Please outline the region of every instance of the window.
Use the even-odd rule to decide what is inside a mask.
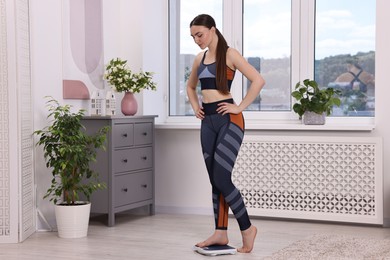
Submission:
[[[291,72],[290,68],[291,60],[291,2],[284,0],[275,0],[273,1],[244,1],[243,30],[243,54],[247,61],[255,67],[262,75],[267,83],[262,90],[259,96],[246,110],[249,111],[290,111],[291,107]],[[250,82],[244,78],[243,81],[243,96],[245,96],[250,85]]]
[[[217,24],[222,26],[222,20],[223,0],[198,0],[196,1],[170,1],[170,72],[169,111],[169,116],[183,116],[194,115],[192,108],[187,98],[186,87],[186,80],[188,79],[195,56],[201,51],[194,41],[190,34],[190,30],[189,25],[194,17],[202,13],[210,14],[215,20]],[[222,32],[222,27],[219,26]]]
[[[348,62],[359,61],[359,65],[374,83],[375,67],[375,0],[354,1],[350,0],[275,0],[271,1],[251,0],[211,0],[205,1],[169,0],[170,40],[170,78],[169,101],[169,117],[192,116],[193,112],[186,95],[186,83],[195,55],[201,51],[190,36],[189,23],[199,13],[208,13],[214,17],[218,27],[224,35],[230,46],[239,50],[243,55],[265,78],[266,84],[259,96],[245,111],[246,118],[252,120],[263,119],[296,120],[297,116],[291,109],[293,104],[290,92],[297,82],[307,78],[315,78],[323,88],[330,86],[342,88],[349,84],[351,90],[342,91],[342,107],[334,109],[333,118],[373,117],[375,104],[374,86],[359,81],[351,84],[341,81],[346,79],[337,77],[343,74],[348,66]],[[237,73],[233,85],[233,96],[237,103],[244,97],[250,84]]]
[[[333,109],[332,116],[374,116],[375,104],[375,0],[366,0],[357,2],[353,0],[316,0],[316,11],[315,74],[315,78],[320,85],[325,87],[330,86],[341,90],[341,95],[342,105],[338,108]]]

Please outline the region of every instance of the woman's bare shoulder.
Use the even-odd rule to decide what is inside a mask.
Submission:
[[[241,65],[245,60],[243,56],[241,55],[239,51],[234,48],[230,47],[229,47],[227,51],[227,63],[230,68],[235,69]]]
[[[236,49],[232,47],[229,47],[227,50],[227,56],[231,56],[231,55],[235,56],[237,55],[241,56],[240,52]]]
[[[193,66],[199,66],[200,63],[202,59],[205,52],[203,51],[199,53],[195,56],[195,57],[194,61]]]
[[[229,47],[227,51],[227,59],[232,61],[234,63],[243,59],[243,57],[240,52],[236,49],[231,47]]]
[[[196,55],[195,60],[200,61],[203,57],[206,51],[201,51],[203,52],[200,52]]]

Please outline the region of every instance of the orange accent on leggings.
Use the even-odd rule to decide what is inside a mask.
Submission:
[[[242,114],[243,113],[238,113],[240,114],[230,114],[230,118],[231,122],[232,122],[238,126],[243,130],[244,130],[244,120]]]
[[[221,228],[227,228],[228,224],[228,206],[224,199],[224,198],[221,193],[219,197],[219,204],[218,221],[218,227]]]

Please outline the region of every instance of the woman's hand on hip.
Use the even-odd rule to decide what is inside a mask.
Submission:
[[[223,102],[218,104],[217,112],[222,114],[223,115],[230,113],[233,114],[238,114],[242,112],[239,107],[235,104],[227,103],[228,102]]]
[[[204,114],[203,107],[199,107],[201,108],[197,109],[196,113],[195,111],[195,116],[199,119],[203,120],[204,118]]]

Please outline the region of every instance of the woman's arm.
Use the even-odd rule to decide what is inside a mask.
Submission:
[[[239,105],[240,110],[242,111],[250,105],[256,98],[265,84],[265,81],[259,72],[250,64],[247,61],[237,50],[229,48],[228,54],[235,68],[239,70],[251,83],[250,87],[246,95]]]
[[[246,95],[238,106],[233,104],[223,103],[220,104],[220,108],[217,111],[224,114],[228,113],[232,113],[236,114],[241,112],[251,104],[256,98],[265,84],[265,81],[259,72],[250,64],[247,61],[238,51],[233,48],[229,48],[227,54],[228,65],[233,67],[241,72],[251,83],[250,87]]]
[[[197,72],[200,61],[202,54],[200,54],[202,53],[198,54],[194,61],[192,68],[191,73],[187,82],[187,95],[196,117],[200,119],[204,119],[204,113],[201,106],[200,107],[198,96],[196,92],[196,87],[198,83],[198,79]]]

